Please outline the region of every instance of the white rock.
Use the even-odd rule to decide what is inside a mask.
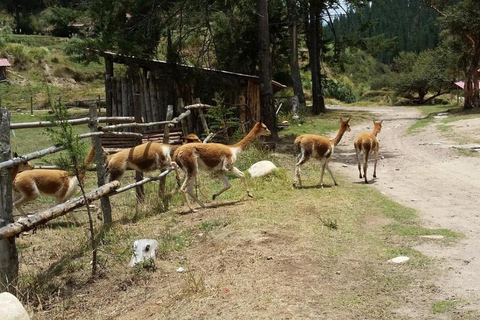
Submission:
[[[180,267],[176,270],[176,271],[180,273],[183,273],[185,271],[184,268]]]
[[[8,292],[4,292],[0,294],[0,319],[5,320],[31,320],[29,315],[19,300],[13,295]]]
[[[429,239],[439,240],[444,239],[444,236],[442,235],[423,235],[419,237]]]
[[[259,177],[268,174],[277,169],[277,167],[272,162],[267,160],[263,160],[256,163],[251,166],[248,170],[249,174],[250,173],[251,177]]]
[[[128,266],[132,267],[136,264],[145,260],[151,258],[155,259],[156,253],[155,253],[158,246],[158,242],[153,239],[141,239],[135,241],[133,245],[133,252],[131,260]]]
[[[403,263],[409,260],[411,258],[404,256],[400,256],[393,258],[387,261],[394,263]]]

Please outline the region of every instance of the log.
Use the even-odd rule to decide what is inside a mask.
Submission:
[[[145,123],[129,123],[114,125],[99,127],[99,130],[106,132],[106,131],[110,131],[122,128],[140,128],[154,126],[160,125],[173,124],[178,123],[174,119],[170,121],[164,121]]]
[[[17,123],[10,123],[10,130],[17,129],[35,128],[46,127],[50,127],[57,126],[59,122],[51,121],[41,121],[37,122]],[[124,123],[135,122],[134,117],[99,117],[98,120],[101,123]],[[65,121],[72,125],[78,125],[87,124],[90,118],[79,118],[77,119],[72,119]]]
[[[108,196],[119,194],[127,190],[131,189],[149,182],[158,180],[173,171],[173,167],[168,167],[167,169],[157,176],[154,177],[144,178],[141,180],[136,182],[117,189],[110,195]]]
[[[60,216],[64,215],[69,212],[86,204],[83,196],[79,196],[68,201],[62,204],[57,205],[49,209],[41,211],[31,216],[19,218],[17,222],[8,224],[0,229],[0,239],[6,239],[17,235],[23,232],[28,231],[36,227]],[[110,194],[121,184],[116,180],[104,185],[86,194],[86,198],[88,203]]]
[[[213,108],[214,106],[209,105],[201,103],[197,103],[190,105],[183,107],[188,110],[189,109],[195,109],[208,108],[206,109],[210,108]]]
[[[46,149],[41,150],[21,156],[22,157],[15,157],[7,161],[0,163],[0,170],[3,169],[11,167],[17,164],[24,163],[25,163],[33,159],[35,159],[46,155],[64,150],[64,146],[53,146]]]

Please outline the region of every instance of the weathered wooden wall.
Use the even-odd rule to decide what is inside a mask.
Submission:
[[[125,77],[114,77],[106,76],[106,84],[107,106],[106,111],[108,116],[135,116],[135,102],[134,95],[139,93],[140,97],[138,100],[143,122],[156,122],[165,120],[168,105],[170,101],[174,101],[173,97],[170,97],[171,85],[167,84],[152,72],[138,72],[135,76]],[[160,128],[152,128],[149,130],[155,130]]]

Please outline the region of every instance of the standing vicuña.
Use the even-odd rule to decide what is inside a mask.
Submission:
[[[362,132],[358,134],[354,141],[354,145],[356,153],[356,157],[358,165],[359,174],[359,178],[362,178],[361,166],[359,157],[362,151],[364,154],[364,162],[363,169],[364,173],[363,176],[366,184],[367,182],[368,184],[367,175],[368,160],[370,153],[374,153],[374,170],[373,177],[376,178],[376,172],[379,144],[377,137],[377,134],[381,132],[383,120],[378,122],[373,121],[374,125],[373,132]]]
[[[56,198],[56,204],[62,203],[69,199],[77,190],[79,183],[77,176],[73,175],[66,171],[62,170],[56,170],[34,169],[18,173],[13,181],[12,186],[14,193],[14,201],[13,205],[22,215],[26,215],[25,211],[20,207],[24,204],[32,201],[41,195]],[[86,166],[94,159],[90,153],[84,163],[80,168],[78,176],[83,182],[86,176]]]
[[[198,143],[185,144],[178,148],[174,153],[174,160],[185,173],[185,179],[183,184],[180,189],[184,196],[188,206],[192,212],[197,212],[193,208],[188,198],[187,193],[202,207],[206,206],[196,196],[193,192],[193,184],[199,169],[215,172],[220,179],[225,184],[221,190],[214,194],[212,198],[214,199],[222,193],[230,188],[230,184],[226,176],[227,171],[234,174],[242,179],[249,197],[254,197],[250,194],[244,173],[234,166],[236,160],[240,153],[255,139],[260,136],[268,136],[271,134],[268,128],[262,122],[257,122],[249,133],[239,142],[233,145],[226,145],[218,143],[210,143],[206,144]]]
[[[340,127],[336,137],[332,140],[319,135],[307,134],[301,135],[296,138],[294,144],[295,150],[298,154],[295,169],[295,175],[293,183],[295,187],[298,179],[299,187],[302,187],[302,183],[300,175],[301,166],[312,157],[316,158],[323,162],[321,170],[320,182],[320,186],[323,187],[323,180],[325,168],[328,170],[333,180],[335,185],[338,185],[328,164],[334,152],[334,147],[337,146],[345,132],[350,132],[349,117],[346,121],[340,118]]]

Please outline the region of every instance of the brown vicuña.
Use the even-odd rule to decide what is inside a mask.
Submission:
[[[77,177],[64,170],[48,169],[34,169],[18,173],[13,181],[12,186],[14,193],[13,207],[23,215],[27,215],[21,206],[26,203],[33,201],[40,195],[56,198],[56,204],[62,203],[69,199],[77,190],[79,183]],[[93,159],[92,155],[89,153],[84,163],[80,168],[79,173],[79,178],[84,181],[86,174],[86,167]]]
[[[359,174],[359,178],[362,178],[361,165],[359,156],[362,152],[364,153],[363,176],[365,183],[368,183],[367,176],[368,159],[370,154],[373,153],[374,157],[374,170],[373,177],[376,178],[376,170],[378,157],[379,143],[377,138],[377,134],[381,132],[383,120],[378,122],[373,121],[374,127],[372,132],[362,132],[358,134],[354,141],[354,145],[356,153],[356,157],[358,165]]]
[[[295,152],[298,153],[295,169],[293,185],[296,186],[298,179],[299,187],[302,187],[302,183],[300,175],[301,166],[312,157],[318,159],[322,162],[320,181],[320,186],[323,187],[323,180],[325,168],[328,170],[333,180],[335,185],[338,185],[328,164],[334,152],[334,147],[337,146],[345,132],[350,132],[350,127],[349,123],[350,119],[344,120],[340,117],[340,127],[335,138],[331,140],[325,137],[318,135],[308,134],[300,135],[295,139],[294,144]]]
[[[187,204],[192,212],[196,212],[188,198],[187,193],[202,207],[205,207],[204,203],[200,201],[193,191],[193,183],[198,173],[199,169],[216,173],[225,186],[222,189],[213,195],[213,199],[231,187],[226,175],[227,172],[231,172],[242,179],[248,196],[253,197],[250,193],[244,173],[234,166],[239,154],[246,149],[249,144],[259,136],[269,136],[271,133],[267,127],[262,122],[257,122],[249,133],[238,143],[231,145],[226,145],[218,143],[210,143],[206,144],[198,143],[185,144],[178,148],[174,153],[174,161],[185,173],[185,179],[183,184],[180,189],[184,196]]]
[[[106,162],[106,183],[115,180],[120,180],[128,168],[143,172],[147,172],[160,169],[163,170],[172,165],[172,157],[174,150],[181,146],[177,145],[166,144],[154,142],[147,142],[140,145],[120,151],[107,157]],[[184,137],[185,143],[198,142],[202,141],[194,134],[190,134]],[[93,149],[89,152],[93,154]]]

